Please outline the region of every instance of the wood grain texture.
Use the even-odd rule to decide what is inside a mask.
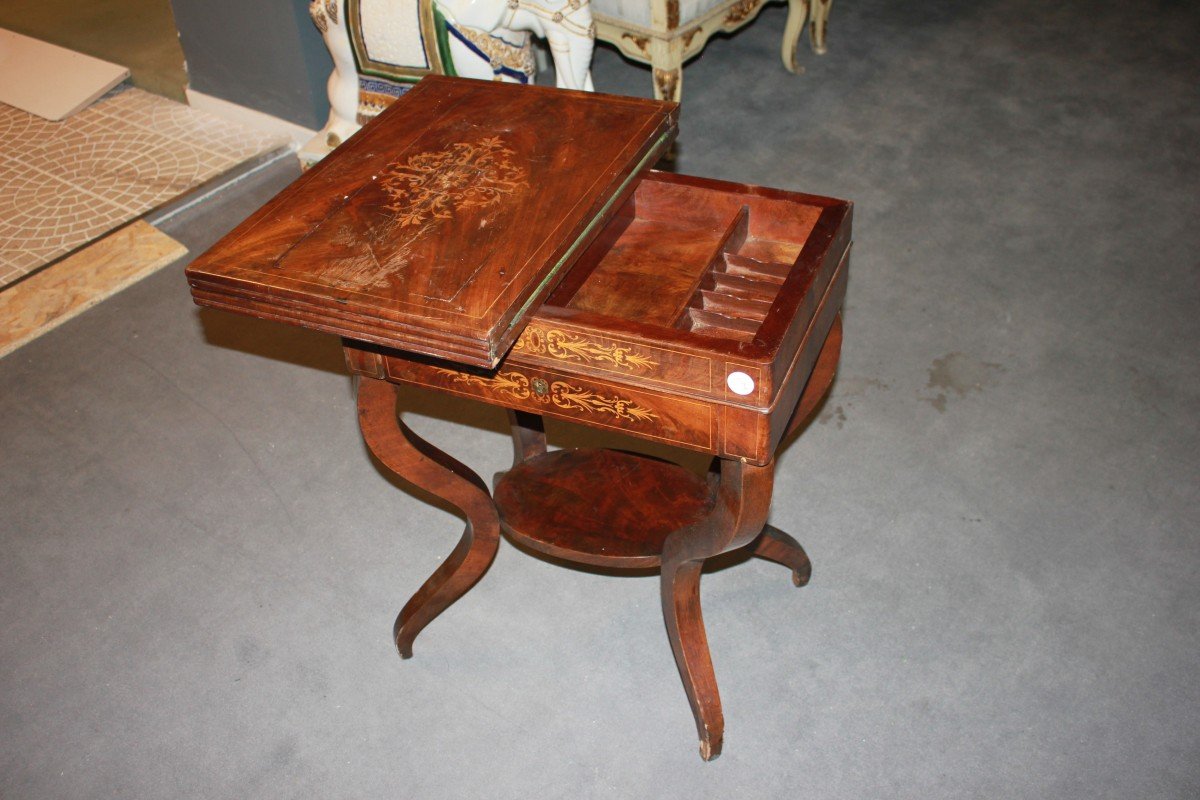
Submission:
[[[264,303],[273,306],[272,318],[302,324],[358,338],[369,328],[372,341],[481,366],[494,366],[520,332],[518,321],[539,304],[634,189],[633,177],[663,152],[675,130],[675,105],[646,100],[429,76],[338,149],[338,156],[316,167],[193,263],[187,271],[197,301],[261,316]]]
[[[483,481],[468,468],[415,435],[397,416],[395,386],[379,380],[363,379],[359,381],[358,402],[360,427],[367,446],[387,468],[406,480],[446,500],[462,511],[468,520],[462,537],[452,552],[401,610],[394,627],[394,638],[402,658],[411,658],[413,640],[426,625],[469,590],[488,569],[496,553],[499,537],[499,524],[496,509]]]
[[[620,568],[641,568],[658,566],[666,536],[705,517],[712,504],[707,484],[695,475],[671,463],[608,449],[555,450],[515,466],[497,481],[495,496],[503,528],[512,538],[539,552],[581,563]]]
[[[758,536],[766,523],[773,484],[774,463],[758,467],[734,460],[722,460],[714,507],[707,517],[668,536],[663,545],[660,585],[663,610],[669,640],[696,723],[702,757],[709,761],[720,754],[723,742],[724,718],[700,606],[700,579],[704,562],[709,557],[744,546]]]
[[[509,418],[514,450],[513,466],[515,467],[529,460],[545,454],[547,450],[546,437],[542,418],[536,415],[517,411],[509,410],[508,414]]]
[[[789,534],[767,523],[753,545],[753,552],[755,556],[781,564],[791,569],[793,582],[797,587],[805,586],[811,578],[812,567],[809,558],[801,545]]]
[[[182,244],[143,221],[137,220],[36,274],[4,289],[0,294],[0,356],[7,354],[78,315],[107,298],[185,255],[188,251]]]
[[[834,378],[842,334],[840,315],[848,273],[852,208],[846,201],[626,167],[655,148],[646,132],[670,131],[674,108],[638,101],[428,80],[237,231],[190,271],[196,302],[342,334],[349,371],[361,376],[360,417],[364,439],[389,469],[462,509],[468,524],[455,550],[402,610],[394,632],[403,656],[423,627],[478,580],[491,562],[500,530],[531,549],[579,563],[628,568],[660,567],[663,618],[706,760],[722,751],[724,719],[700,605],[700,579],[706,559],[738,548],[789,567],[798,586],[808,580],[812,564],[795,538],[767,524],[778,444],[812,414]],[[408,384],[504,407],[510,414],[514,466],[495,477],[495,501],[471,471],[415,436],[396,416],[393,384]],[[553,417],[716,455],[716,469],[703,479],[669,462],[607,449],[547,450],[542,417]],[[547,269],[523,273],[530,257]]]
[[[514,360],[491,372],[475,372],[443,366],[444,362],[429,362],[383,354],[383,367],[388,380],[424,387],[538,415],[560,418],[593,427],[609,429],[694,450],[716,454],[717,439],[714,404],[664,393],[571,374],[562,370],[526,369]]]

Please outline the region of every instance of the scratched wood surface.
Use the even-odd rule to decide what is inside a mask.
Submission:
[[[288,322],[474,365],[494,366],[521,331],[520,318],[536,308],[634,187],[634,176],[654,161],[674,136],[676,105],[654,101],[431,76],[424,80],[339,149],[194,262],[186,272],[197,302]]]

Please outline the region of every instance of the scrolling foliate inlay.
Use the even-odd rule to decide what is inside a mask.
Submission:
[[[485,388],[519,400],[532,400],[553,405],[564,410],[576,410],[594,414],[609,414],[618,419],[635,422],[646,422],[654,420],[658,417],[653,411],[619,395],[609,396],[562,381],[551,381],[547,388],[543,379],[532,379],[517,371],[498,372],[492,379],[444,368],[436,368],[436,372],[458,383]]]
[[[605,363],[634,372],[651,370],[659,363],[631,348],[615,344],[607,345],[594,342],[580,336],[555,329],[543,330],[531,325],[522,334],[513,350],[538,355],[547,355],[554,359],[584,363]]]
[[[343,226],[333,233],[332,242],[344,255],[330,257],[318,272],[320,278],[336,287],[357,290],[382,288],[402,281],[416,243],[458,212],[495,205],[508,196],[529,188],[527,170],[511,163],[515,154],[498,135],[471,142],[451,144],[440,150],[421,153],[388,164],[381,172],[378,182],[387,199],[382,208],[392,214],[392,218],[364,238],[353,226]]]
[[[389,200],[384,208],[395,213],[396,219],[402,227],[419,226],[431,221],[453,218],[458,211],[492,205],[509,195],[529,187],[527,170],[511,162],[516,153],[506,146],[498,135],[472,143],[454,143],[440,150],[413,155],[403,162],[395,162],[387,166],[379,181]]]

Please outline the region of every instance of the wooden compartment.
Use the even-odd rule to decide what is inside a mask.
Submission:
[[[553,293],[535,313],[508,359],[563,367],[565,362],[585,374],[620,376],[676,392],[764,409],[772,405],[832,288],[837,306],[845,283],[840,267],[850,244],[850,204],[833,199],[649,170]],[[748,392],[732,392],[727,379],[736,371],[749,376]],[[831,320],[822,318],[814,335],[823,337]]]
[[[666,192],[652,172],[620,211],[609,236],[601,238],[585,256],[584,264],[595,262],[580,286],[569,286],[552,296],[550,303],[695,332],[710,337],[739,342],[752,342],[794,264],[816,215],[797,214],[796,207],[782,204],[744,203],[738,193],[707,190],[696,187]],[[766,238],[781,235],[778,224],[783,214],[792,218],[784,239]]]
[[[574,269],[572,274],[550,298],[548,304],[702,334],[710,337],[739,342],[751,342],[791,272],[820,210],[798,206],[793,202],[768,202],[750,195],[686,184],[664,184],[662,174],[650,172]]]

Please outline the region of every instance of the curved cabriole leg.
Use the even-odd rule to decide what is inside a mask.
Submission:
[[[387,468],[411,483],[444,499],[462,511],[468,520],[463,535],[453,551],[402,609],[394,627],[395,641],[402,657],[411,658],[413,640],[426,625],[470,589],[488,569],[498,549],[499,525],[497,512],[483,481],[468,468],[415,435],[397,416],[395,387],[381,380],[364,378],[359,382],[358,401],[360,427],[368,447]]]
[[[701,611],[699,589],[703,559],[668,565],[664,560],[661,578],[662,603],[668,636],[674,655],[696,722],[700,743],[700,752],[703,760],[711,760],[720,754],[723,741],[724,719]]]
[[[696,722],[701,755],[706,761],[715,758],[721,753],[724,725],[719,695],[701,612],[699,588],[703,563],[709,557],[746,545],[760,533],[766,520],[773,482],[773,463],[758,467],[735,460],[722,460],[720,481],[716,491],[716,502],[710,515],[700,522],[672,533],[665,541],[662,556],[661,594],[668,636]]]
[[[812,49],[818,55],[826,53],[826,33],[828,17],[832,0],[812,0],[811,6],[810,35]]]
[[[799,399],[787,426],[784,437],[790,436],[809,421],[831,387],[837,369],[842,341],[842,320],[840,312],[835,318],[819,353],[811,375]],[[811,577],[811,563],[802,546],[790,535],[767,523],[753,546],[753,554],[791,568],[793,581],[797,587],[806,585]]]
[[[781,55],[784,66],[791,73],[799,72],[796,56],[796,51],[800,37],[804,30],[809,7],[809,0],[788,0],[789,5],[781,49]]]
[[[802,546],[790,535],[767,523],[753,546],[753,555],[782,565],[791,569],[793,582],[798,588],[808,583],[811,577],[811,563]]]

